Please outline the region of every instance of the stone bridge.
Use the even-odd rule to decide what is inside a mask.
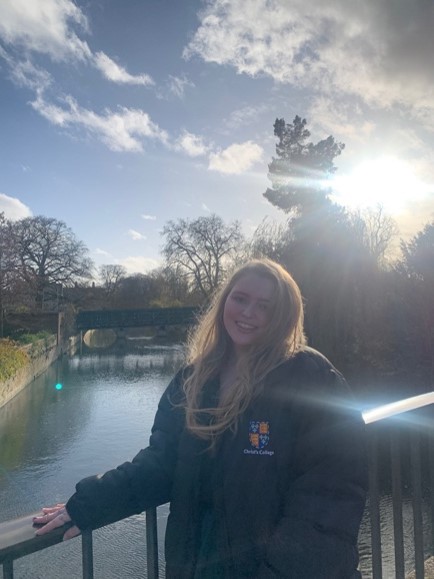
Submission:
[[[92,329],[121,329],[131,327],[156,326],[161,327],[172,325],[188,325],[194,323],[199,312],[199,308],[195,307],[180,307],[178,308],[153,308],[141,309],[105,310],[83,310],[78,313],[76,319],[76,326],[78,330],[86,331]]]

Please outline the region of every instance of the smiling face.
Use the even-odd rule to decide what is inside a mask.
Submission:
[[[242,349],[252,344],[262,336],[269,323],[273,304],[274,284],[269,278],[253,273],[247,273],[236,282],[226,300],[223,315],[224,326],[234,345],[235,353],[240,353]]]

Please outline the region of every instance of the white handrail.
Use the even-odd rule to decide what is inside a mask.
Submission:
[[[367,424],[374,422],[405,412],[409,411],[434,403],[434,392],[430,392],[428,393],[412,397],[387,404],[362,412],[362,416],[365,424]]]

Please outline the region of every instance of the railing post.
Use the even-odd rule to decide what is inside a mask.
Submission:
[[[13,560],[7,559],[3,561],[3,579],[13,579],[13,574],[14,576],[13,569]]]
[[[156,508],[146,510],[146,533],[147,555],[147,565],[148,579],[158,579],[159,575],[158,562],[158,547],[157,524],[157,517]]]
[[[402,510],[402,496],[401,473],[401,449],[399,431],[391,433],[390,445],[391,451],[392,494],[393,516],[394,541],[395,557],[395,575],[396,579],[405,579],[404,548],[403,519]]]
[[[416,579],[424,579],[424,556],[423,533],[422,502],[421,475],[420,436],[417,429],[411,436],[411,462],[412,480],[413,502],[414,541],[415,552],[415,573]]]
[[[431,535],[430,533],[431,541],[431,552],[434,552],[434,434],[432,428],[430,428],[429,433],[429,443],[428,447],[429,451],[429,481],[430,503],[430,511]]]
[[[382,560],[381,537],[378,479],[378,439],[376,426],[369,428],[369,506],[371,526],[372,569],[373,575],[373,579],[382,579]]]
[[[93,547],[92,530],[87,530],[82,532],[82,561],[83,579],[94,579],[93,562]]]

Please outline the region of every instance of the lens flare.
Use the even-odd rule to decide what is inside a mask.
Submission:
[[[411,203],[418,199],[422,199],[432,192],[432,186],[423,183],[415,174],[410,164],[391,157],[384,157],[377,159],[365,161],[358,166],[349,175],[338,175],[331,181],[337,201],[351,208],[373,207],[380,205],[390,214],[398,214]]]
[[[367,424],[387,418],[434,403],[434,392],[424,394],[401,400],[388,404],[363,412],[362,414],[365,424]]]

